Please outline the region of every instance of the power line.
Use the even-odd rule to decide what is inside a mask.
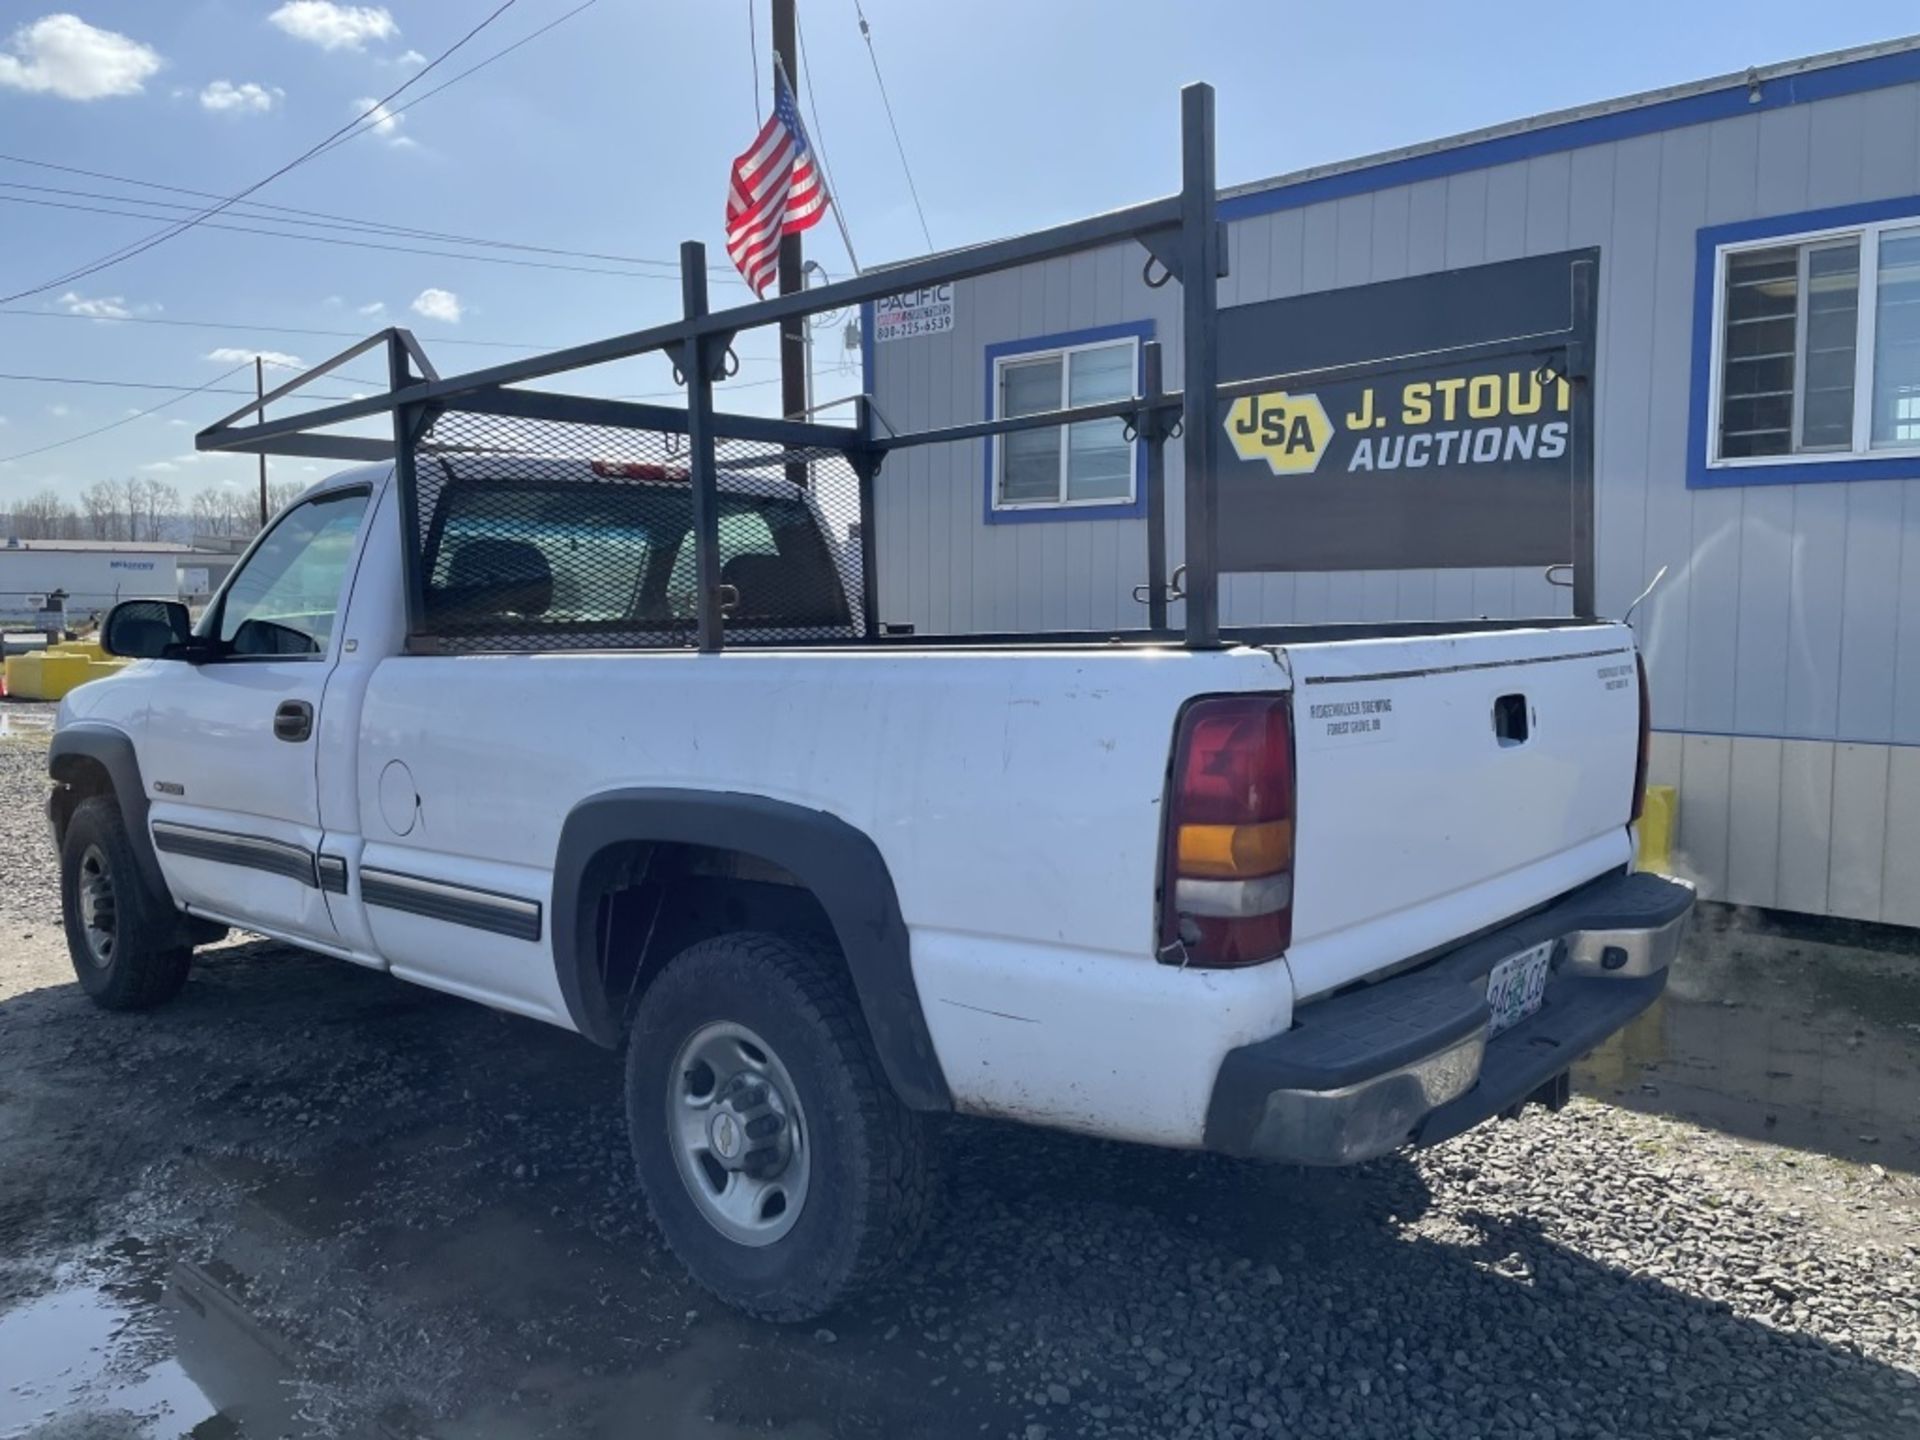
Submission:
[[[760,0],[746,0],[749,35],[750,54],[752,62],[755,123],[757,128],[762,122],[760,103],[761,99],[761,85],[758,53],[756,12]]]
[[[563,23],[591,6],[598,0],[584,0],[582,3],[465,70],[460,72],[434,88],[410,100],[404,105],[385,112],[387,118],[397,117],[488,66]],[[377,119],[371,123],[323,143],[315,155],[322,155],[358,136],[378,128],[381,122]],[[424,69],[415,79],[424,74]]]
[[[860,268],[850,240],[841,193],[828,161],[823,130],[817,109],[816,90],[804,35],[804,24],[796,5],[795,16],[799,67],[805,76],[807,104],[814,126],[812,136],[818,152],[830,202],[833,206],[853,270],[857,273]]]
[[[283,224],[296,224],[458,244],[668,269],[677,276],[677,262],[618,254],[578,250],[397,225],[297,207],[251,202],[231,207],[231,216]],[[0,153],[0,160],[198,198],[219,198],[212,192]],[[169,203],[114,193],[4,181],[5,188],[64,196],[158,206]],[[190,209],[198,208],[174,204],[171,208]]]
[[[498,6],[457,41],[403,83],[325,139],[261,179],[194,216],[98,258],[60,276],[0,297],[0,304],[8,304],[31,295],[62,286],[133,258],[211,219],[215,215],[316,156],[338,138],[371,117],[383,113],[383,107],[440,65],[513,6],[518,0],[502,0]]]
[[[929,251],[934,250],[934,245],[894,113],[874,47],[869,23],[859,0],[854,0],[859,29],[866,43],[876,81],[899,157],[904,171],[915,210]]]
[[[204,393],[218,393],[254,396],[255,392],[252,388],[232,388],[214,391],[210,387],[226,377],[220,375],[206,385],[190,387],[156,382],[136,382],[85,377],[52,376],[24,373],[0,372],[0,381],[72,385],[104,388],[178,391],[183,394]],[[347,400],[354,397],[346,395],[312,395],[313,399]],[[385,385],[367,381],[354,381],[382,389]],[[252,365],[250,355],[237,369]]]
[[[187,319],[175,317],[121,316],[99,316],[63,311],[37,310],[20,307],[0,307],[0,315],[19,317],[79,321],[102,325],[127,324],[201,329],[234,332],[250,332],[357,340],[367,337],[365,331]],[[529,342],[514,342],[438,336],[416,336],[424,345],[447,345],[539,351],[560,348],[554,345]]]
[[[638,280],[672,281],[676,276],[610,268],[514,258],[391,244],[342,236],[308,234],[214,221],[193,219],[193,227],[395,253],[403,253],[514,267],[599,275]],[[1,203],[148,220],[162,218],[145,212],[11,195],[0,195]],[[0,298],[1,304],[63,286],[96,272],[92,269],[81,269],[66,278]],[[160,206],[169,203],[128,198],[121,203]]]
[[[235,332],[250,332],[358,340],[366,338],[369,331],[308,327],[281,326],[252,322],[232,322],[176,317],[91,315],[66,311],[38,310],[21,307],[0,307],[0,316],[78,321],[105,326],[124,324],[187,328]],[[461,337],[416,335],[416,339],[429,346],[460,346],[539,351],[561,348],[556,344],[536,342],[509,342]],[[739,358],[747,364],[774,364],[773,357],[748,355]]]
[[[200,387],[184,391],[147,409],[100,427],[44,445],[0,458],[1,465],[46,453],[110,431],[148,416],[199,393],[253,393],[249,392],[217,391],[213,388],[245,367],[251,362],[244,362]],[[17,377],[5,376],[0,378],[38,379],[42,377]],[[168,387],[137,387],[142,388],[172,388]]]

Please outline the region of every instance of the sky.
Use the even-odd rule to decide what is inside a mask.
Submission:
[[[51,487],[71,499],[95,479],[141,474],[193,490],[253,482],[251,457],[195,455],[191,435],[243,398],[204,392],[131,420],[178,392],[71,383],[83,380],[175,385],[251,385],[251,356],[265,353],[269,387],[387,323],[411,325],[444,375],[649,324],[679,313],[678,278],[668,264],[688,238],[708,245],[715,307],[750,297],[725,268],[722,219],[728,165],[756,132],[768,65],[766,0],[601,0],[562,20],[581,0],[509,0],[508,9],[391,104],[394,108],[557,20],[497,62],[278,177],[244,202],[566,252],[475,246],[340,228],[304,232],[439,255],[199,227],[93,274],[0,304],[0,376],[53,376],[59,383],[0,377],[0,506]],[[1382,0],[1366,7],[1195,0],[1187,6],[1092,0],[861,0],[926,220],[922,230],[852,0],[801,0],[802,100],[860,262],[875,264],[1035,228],[1170,192],[1178,186],[1178,88],[1198,78],[1217,87],[1219,181],[1225,186],[1576,105],[1896,36],[1915,28],[1911,7],[1880,0],[1555,6],[1499,0],[1449,5]],[[153,233],[184,213],[129,201],[206,204],[158,184],[229,196],[287,164],[409,80],[498,7],[501,0],[398,0],[382,6],[314,0],[10,1],[0,22],[0,296],[30,289]],[[742,337],[740,375],[720,393],[724,408],[770,413],[778,397],[770,336]],[[673,399],[667,365],[651,356],[567,378],[582,393]],[[859,386],[839,325],[816,330],[815,398],[836,399]],[[825,224],[807,234],[808,253],[836,278],[853,268],[837,230]],[[313,389],[336,397],[373,388],[382,365],[370,356]],[[275,459],[275,478],[318,479],[329,463]],[[216,223],[265,229],[264,217],[227,212]],[[107,434],[8,459],[123,420]]]

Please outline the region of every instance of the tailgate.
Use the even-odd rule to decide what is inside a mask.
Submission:
[[[1632,635],[1620,624],[1404,638],[1338,640],[1281,647],[1294,683],[1297,806],[1292,965],[1297,993],[1303,999],[1401,963],[1531,908],[1625,861],[1638,739],[1639,698]]]

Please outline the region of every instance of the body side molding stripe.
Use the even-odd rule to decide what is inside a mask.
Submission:
[[[366,905],[413,914],[532,942],[541,940],[543,907],[538,901],[405,874],[363,867],[360,872],[360,895]]]
[[[280,841],[164,821],[154,821],[152,827],[154,845],[160,851],[263,871],[293,879],[312,888],[318,885],[313,854],[302,847]]]

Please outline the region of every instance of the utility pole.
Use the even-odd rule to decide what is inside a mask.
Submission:
[[[260,529],[265,530],[269,518],[268,511],[267,456],[263,450],[258,457],[258,500]],[[256,353],[255,362],[257,400],[264,401],[263,360]],[[256,407],[256,423],[265,419],[263,402]]]
[[[782,414],[788,418],[807,418],[806,329],[807,317],[799,316],[780,321],[779,351],[781,376]],[[772,74],[774,104],[778,103],[783,70],[794,90],[794,102],[797,108],[798,66],[796,0],[771,0],[771,37],[774,54]],[[778,291],[782,296],[804,289],[802,242],[798,234],[781,236],[778,254]],[[806,483],[806,465],[797,462],[787,465],[787,479],[800,486]]]

